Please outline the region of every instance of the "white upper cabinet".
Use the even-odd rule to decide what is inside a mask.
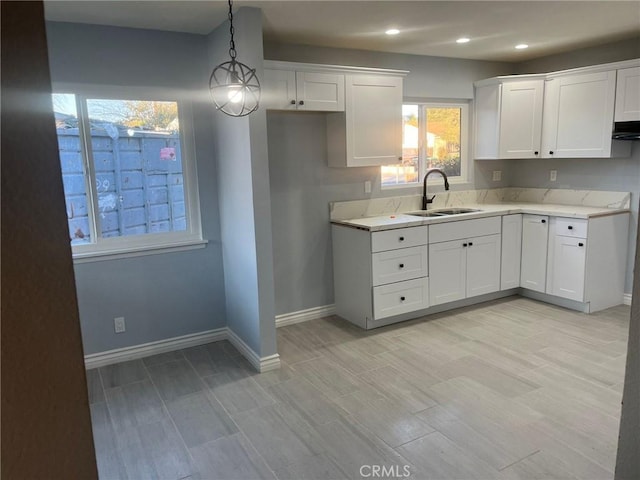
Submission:
[[[402,157],[402,88],[403,80],[401,76],[366,74],[346,74],[345,111],[344,116],[340,114],[331,114],[327,119],[328,159],[330,166],[342,167],[375,166],[399,163]]]
[[[334,73],[310,72],[288,70],[264,69],[263,105],[268,109],[282,110],[332,111],[333,112],[344,111],[345,74]]]
[[[634,121],[640,121],[640,67],[628,68],[617,70],[617,80],[615,110],[615,122]]]
[[[538,158],[540,153],[543,103],[544,78],[528,78],[518,79],[499,80],[486,85],[476,85],[475,107],[476,113],[475,159],[491,159]]]
[[[631,150],[631,143],[612,139],[615,108],[615,121],[640,121],[640,59],[538,75],[518,75],[490,78],[475,83],[475,159],[578,158],[604,158],[629,157]]]
[[[544,158],[582,158],[611,157],[613,120],[616,82],[616,71],[601,72],[562,76],[548,79],[545,86],[542,151]]]

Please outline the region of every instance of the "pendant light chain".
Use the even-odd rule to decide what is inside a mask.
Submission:
[[[234,29],[233,23],[232,0],[228,0],[229,8],[228,17],[230,25],[229,31],[230,33],[230,45],[229,54],[232,59],[236,59],[237,53],[235,47],[234,34],[235,30]]]

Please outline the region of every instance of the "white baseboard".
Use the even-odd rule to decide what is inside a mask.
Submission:
[[[227,327],[216,329],[148,343],[101,352],[85,356],[85,368],[90,369],[130,360],[142,358],[162,353],[205,344],[226,339],[227,337]]]
[[[307,321],[330,316],[335,314],[335,304],[331,304],[289,313],[276,316],[276,326],[277,328]]]
[[[280,359],[278,353],[267,357],[261,357],[250,347],[231,329],[227,328],[227,337],[229,341],[251,364],[257,370],[262,373],[263,372],[280,368]]]
[[[206,344],[227,339],[250,363],[257,371],[264,372],[280,368],[280,359],[278,353],[265,357],[260,357],[234,332],[227,327],[217,329],[143,344],[101,352],[85,356],[85,368],[89,369],[142,358],[158,354]]]
[[[629,305],[629,307],[632,303],[632,294],[628,294],[626,292],[623,296],[623,304],[625,305]]]

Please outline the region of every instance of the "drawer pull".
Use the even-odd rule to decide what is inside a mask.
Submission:
[[[402,268],[400,269],[404,268],[404,264],[402,262],[400,265],[399,263],[399,268]]]
[[[568,229],[571,230],[573,229],[573,226],[570,225],[569,227],[568,225]]]
[[[578,244],[579,247],[583,247],[584,245],[585,244],[581,242],[579,243]]]
[[[469,245],[470,247],[474,245],[473,244],[472,242],[469,242]]]
[[[403,236],[399,237],[399,241],[401,241],[401,242],[405,240],[405,238],[406,237]]]
[[[467,247],[469,245],[467,243],[463,243],[462,245],[463,247]]]
[[[405,296],[401,296],[400,299],[401,301],[405,301]]]

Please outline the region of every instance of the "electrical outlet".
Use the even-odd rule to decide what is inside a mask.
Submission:
[[[501,171],[499,170],[497,171],[493,171],[493,181],[501,181]]]
[[[364,186],[364,192],[367,193],[371,193],[372,190],[371,181],[365,181]]]
[[[549,176],[550,181],[555,182],[557,179],[557,171],[555,170],[550,170],[550,178]]]
[[[125,323],[125,318],[123,317],[115,317],[114,320],[115,333],[121,333],[125,332],[126,328]]]

